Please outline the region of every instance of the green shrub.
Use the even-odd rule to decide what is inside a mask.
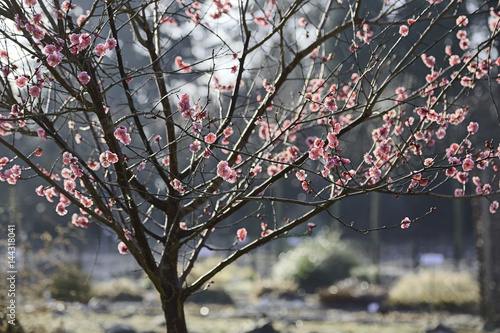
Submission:
[[[362,265],[354,267],[350,272],[352,276],[360,280],[361,281],[365,281],[371,283],[375,283],[380,279],[379,274],[379,270],[377,266],[372,264],[373,265]]]
[[[341,241],[339,232],[331,232],[324,235],[305,239],[301,244],[284,254],[281,254],[279,259],[273,270],[273,278],[279,281],[293,281],[297,283],[299,287],[311,292],[320,287],[328,286],[342,279],[349,277],[351,269],[361,263],[361,254],[354,245],[342,239]]]
[[[68,265],[70,266],[65,266],[55,273],[53,274],[50,289],[51,295],[55,300],[66,301],[86,302],[91,298],[90,290],[91,288],[86,275],[77,265]]]
[[[388,305],[394,307],[400,307],[413,309],[432,306],[436,309],[443,310],[452,310],[471,311],[477,308],[479,296],[479,288],[477,282],[467,273],[461,272],[445,271],[433,272],[429,270],[424,270],[417,273],[411,273],[404,276],[397,280],[389,290]]]

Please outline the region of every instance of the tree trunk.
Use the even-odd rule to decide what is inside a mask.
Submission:
[[[160,284],[157,288],[160,294],[163,312],[165,319],[166,333],[188,333],[184,311],[184,303],[186,299],[178,274],[178,252],[174,250],[178,244],[166,244],[164,249],[171,249],[163,254],[158,269],[159,279],[155,280]]]
[[[465,211],[465,207],[466,203],[465,200],[453,200],[452,204],[453,206],[453,215],[454,219],[453,228],[453,234],[454,264],[456,269],[458,270],[460,266],[460,263],[463,257],[464,247],[464,233],[465,217],[464,219]]]
[[[187,329],[184,311],[184,300],[180,297],[180,293],[176,295],[171,295],[170,297],[162,296],[161,299],[162,305],[162,309],[164,313],[166,324],[165,323],[167,333],[188,333]]]
[[[484,198],[474,199],[474,205],[476,237],[476,243],[479,265],[479,272],[478,276],[480,288],[480,313],[487,326],[496,327],[500,327],[500,241],[500,212],[492,215],[489,211],[490,202]]]

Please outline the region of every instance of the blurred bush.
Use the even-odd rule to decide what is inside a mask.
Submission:
[[[376,265],[370,264],[372,265],[363,265],[357,266],[352,268],[350,272],[351,276],[356,278],[362,281],[365,281],[371,283],[377,283],[380,279],[380,275],[378,267]]]
[[[293,281],[297,283],[299,287],[309,292],[313,292],[318,288],[328,286],[338,281],[350,276],[350,270],[364,262],[363,258],[365,257],[361,251],[352,243],[342,239],[339,232],[330,232],[315,237],[307,238],[299,245],[285,253],[280,254],[279,259],[273,269],[272,276],[278,281]]]
[[[278,282],[273,280],[266,279],[258,282],[254,286],[252,292],[252,296],[257,299],[264,296],[270,296],[277,299],[284,299],[291,300],[303,298],[303,294],[296,283],[292,281],[282,281]]]
[[[10,319],[12,318],[8,317],[7,313],[0,312],[0,332],[5,333],[25,333],[25,331],[19,321],[19,315],[16,315],[15,325],[12,325],[8,323]],[[1,303],[4,304],[6,303]]]
[[[225,290],[221,289],[212,289],[210,288],[208,289],[197,292],[189,297],[187,301],[192,302],[202,305],[203,304],[218,304],[231,305],[235,303],[232,298]]]
[[[366,309],[369,304],[374,302],[379,304],[383,303],[386,297],[386,291],[381,287],[377,285],[371,284],[365,281],[361,281],[356,278],[352,277],[340,281],[330,287],[321,289],[318,293],[318,298],[320,303],[325,306],[338,307],[345,309],[349,307]]]
[[[419,272],[407,274],[395,282],[390,288],[388,298],[388,306],[395,307],[413,309],[432,307],[437,310],[445,310],[476,311],[479,300],[479,289],[478,284],[470,274],[464,272],[446,271],[433,272],[430,270],[423,270]]]
[[[69,264],[61,267],[57,272],[52,275],[52,280],[49,286],[49,290],[51,293],[51,297],[57,300],[73,302],[81,302],[86,303],[91,297],[91,292],[90,294],[91,287],[86,275],[82,270],[79,265],[73,264]]]
[[[97,283],[93,284],[92,289],[92,295],[100,299],[108,300],[112,302],[125,301],[142,301],[146,291],[146,288],[143,288],[139,281],[135,279],[127,278],[119,278]]]
[[[223,288],[237,281],[246,280],[255,278],[255,273],[251,267],[240,265],[238,261],[234,264],[231,264],[215,275],[215,277],[211,280],[215,283],[211,287],[211,289],[216,288]],[[208,257],[202,258],[196,262],[191,273],[188,277],[188,282],[191,283],[199,278],[219,264],[225,257],[213,255]]]

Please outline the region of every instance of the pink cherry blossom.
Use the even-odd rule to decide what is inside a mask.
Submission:
[[[0,170],[2,170],[3,166],[7,164],[9,161],[10,160],[6,157],[2,157],[1,159],[0,157]]]
[[[107,168],[111,165],[111,161],[108,159],[108,152],[104,152],[99,155],[99,159],[102,166],[102,167]],[[112,154],[116,156],[116,155],[110,152],[109,153]]]
[[[24,4],[29,8],[31,8],[35,6],[36,6],[37,2],[37,0],[24,0]]]
[[[479,128],[479,124],[476,122],[470,122],[470,123],[467,128],[468,132],[472,135],[476,134]]]
[[[305,180],[307,176],[306,172],[304,170],[300,170],[296,172],[296,176],[299,181],[305,181]]]
[[[205,141],[207,144],[211,144],[215,142],[216,140],[216,135],[213,133],[209,133],[209,134],[205,136]]]
[[[195,152],[197,152],[201,150],[201,142],[199,140],[195,140],[191,145],[190,143],[190,151]]]
[[[189,73],[191,72],[191,65],[182,61],[182,57],[178,56],[175,59],[175,63],[178,68],[178,69],[182,69],[184,72]]]
[[[75,226],[83,228],[88,228],[89,226],[89,220],[87,217],[83,216],[79,216],[75,213],[72,217],[72,222]]]
[[[73,3],[69,1],[65,1],[61,4],[61,8],[64,12],[68,12],[73,9],[76,8],[76,5]]]
[[[249,173],[250,176],[254,176],[260,173],[261,171],[262,173],[262,166],[258,165],[252,168],[251,169]]]
[[[401,222],[401,228],[403,229],[407,229],[411,226],[409,225],[413,222],[407,217],[405,217]]]
[[[67,206],[62,202],[59,202],[56,207],[56,211],[58,215],[62,216],[66,215],[68,211],[66,209]]]
[[[47,138],[45,130],[44,130],[41,128],[37,130],[37,135],[41,138],[45,140],[47,140]]]
[[[468,25],[468,18],[464,15],[459,15],[461,16],[457,17],[456,22],[457,26],[461,27],[464,26]]]
[[[314,147],[309,150],[309,158],[312,160],[316,160],[322,156],[324,155],[324,149],[321,147]]]
[[[203,156],[206,160],[207,159],[212,155],[212,151],[208,148],[205,148],[204,153],[203,151]]]
[[[466,39],[467,37],[467,32],[464,30],[460,30],[456,33],[456,37],[460,40]]]
[[[97,44],[94,50],[94,51],[98,57],[101,57],[105,55],[108,48],[106,44],[102,43],[98,44]]]
[[[225,129],[223,133],[224,133],[225,138],[229,138],[234,132],[232,128],[230,127],[229,127]]]
[[[72,171],[74,176],[77,177],[82,177],[83,175],[83,173],[78,164],[72,163],[74,164],[70,164],[71,171]]]
[[[82,26],[82,25],[86,19],[87,19],[88,15],[82,14],[77,18],[76,23],[78,26]]]
[[[16,82],[17,87],[21,89],[22,88],[26,87],[27,83],[28,83],[28,79],[25,75],[18,77],[15,82]]]
[[[369,169],[369,175],[372,179],[373,177],[373,181],[378,181],[380,179],[381,173],[380,169],[374,166]]]
[[[64,182],[64,188],[67,192],[72,193],[74,193],[76,189],[76,184],[74,180],[70,179],[65,179]]]
[[[39,196],[45,196],[45,187],[43,185],[39,185],[35,190],[36,194]]]
[[[169,16],[171,17],[162,18],[160,21],[160,23],[165,24],[169,24],[175,26],[179,25],[178,24],[176,20],[173,17]]]
[[[489,209],[490,213],[495,214],[493,213],[497,213],[496,212],[499,207],[499,202],[495,200],[496,201],[493,201],[490,205]]]
[[[86,84],[90,81],[90,76],[86,73],[88,72],[84,71],[82,72],[78,75],[78,77],[79,81],[83,84],[85,85]]]
[[[129,251],[127,246],[124,242],[120,242],[117,247],[118,248],[118,252],[121,254],[127,254]]]
[[[108,50],[114,50],[116,48],[117,44],[117,42],[115,38],[109,38],[107,39],[105,44]]]
[[[226,181],[231,184],[235,183],[237,179],[237,174],[236,170],[235,170],[231,168],[230,171],[229,175],[225,178]]]
[[[425,53],[421,55],[421,58],[425,65],[430,68],[433,68],[435,63],[435,58],[432,56],[427,56]]]
[[[469,48],[470,42],[468,38],[466,38],[461,40],[460,39],[459,46],[462,50],[467,50]]]
[[[338,146],[338,140],[335,134],[336,133],[331,132],[327,134],[328,145],[330,148],[334,148]]]
[[[63,156],[63,162],[65,165],[69,165],[71,163],[76,163],[78,161],[71,153],[66,151],[65,153],[64,151],[62,158]]]
[[[80,43],[80,34],[78,34],[72,33],[71,35],[70,33],[69,39],[71,44],[70,45],[70,46],[77,45]]]
[[[455,177],[460,183],[465,184],[467,183],[469,179],[469,175],[468,172],[457,172],[455,176]]]
[[[40,96],[41,89],[37,86],[32,86],[31,88],[30,86],[29,92],[30,96],[34,98],[36,98]]]
[[[461,60],[459,56],[457,55],[451,55],[449,59],[449,62],[450,66],[454,66],[461,63]]]
[[[426,158],[424,161],[424,165],[427,166],[432,166],[434,163],[434,159],[432,158]]]
[[[114,134],[115,138],[119,140],[122,144],[127,145],[129,145],[131,142],[131,138],[130,134],[127,133],[127,129],[125,126],[121,126],[115,130]]]
[[[489,184],[484,184],[482,188],[482,190],[481,194],[486,194],[484,195],[490,194],[492,190],[492,186]]]
[[[182,182],[177,179],[173,179],[170,183],[171,186],[177,191],[182,194],[185,190],[183,186]]]
[[[244,242],[247,236],[247,230],[245,228],[241,228],[236,231],[238,241],[243,242]]]
[[[474,161],[470,158],[465,158],[462,164],[462,167],[464,171],[471,171],[474,167]]]
[[[177,105],[178,105],[179,110],[184,118],[187,119],[191,119],[192,117],[192,112],[189,99],[189,95],[186,93],[182,95],[180,100]]]
[[[119,160],[117,155],[116,154],[109,151],[104,152],[106,153],[106,159],[111,163],[117,163]]]
[[[52,53],[47,56],[47,64],[51,67],[56,67],[62,60],[62,56],[58,53]]]
[[[404,37],[408,35],[409,31],[409,27],[406,25],[401,25],[399,29],[399,31],[400,35]]]
[[[78,51],[81,51],[91,44],[91,39],[90,35],[86,33],[83,33],[79,35],[79,38],[78,43],[79,41],[78,47]]]
[[[0,181],[5,181],[9,184],[11,185],[15,185],[20,178],[21,176],[21,169],[19,165],[14,165],[9,169],[4,172],[6,173],[0,173]]]

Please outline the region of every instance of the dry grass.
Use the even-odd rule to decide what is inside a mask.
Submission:
[[[477,306],[479,298],[479,288],[477,282],[470,274],[462,272],[444,271],[434,272],[430,270],[424,270],[417,273],[410,273],[397,280],[389,291],[389,305],[393,306],[409,308],[415,308],[432,305],[435,309],[441,309],[471,311]]]
[[[92,295],[99,298],[106,299],[114,301],[142,301],[143,296],[146,292],[145,288],[136,281],[128,278],[119,278],[103,282],[93,283],[91,291]]]
[[[413,333],[424,333],[426,329],[436,327],[439,322],[451,327],[458,333],[481,333],[480,324],[478,317],[444,314],[425,315],[414,313],[391,312],[383,316],[379,314],[371,314],[364,312],[355,313],[343,312],[338,313],[333,311],[328,313],[324,321],[313,321],[288,318],[273,321],[273,327],[280,332],[289,333]],[[22,321],[27,333],[57,333],[61,332],[84,333],[101,333],[106,328],[118,323],[129,325],[139,332],[164,332],[162,315],[154,312],[131,314],[132,309],[125,309],[121,313],[103,314],[94,312],[90,313],[73,309],[64,316],[55,315],[50,311],[39,311],[21,315]],[[186,307],[188,328],[190,333],[204,333],[208,332],[227,333],[246,332],[262,319],[255,318],[230,317],[231,308],[225,307],[210,307],[210,312],[204,316],[200,314],[200,307],[191,304]]]

